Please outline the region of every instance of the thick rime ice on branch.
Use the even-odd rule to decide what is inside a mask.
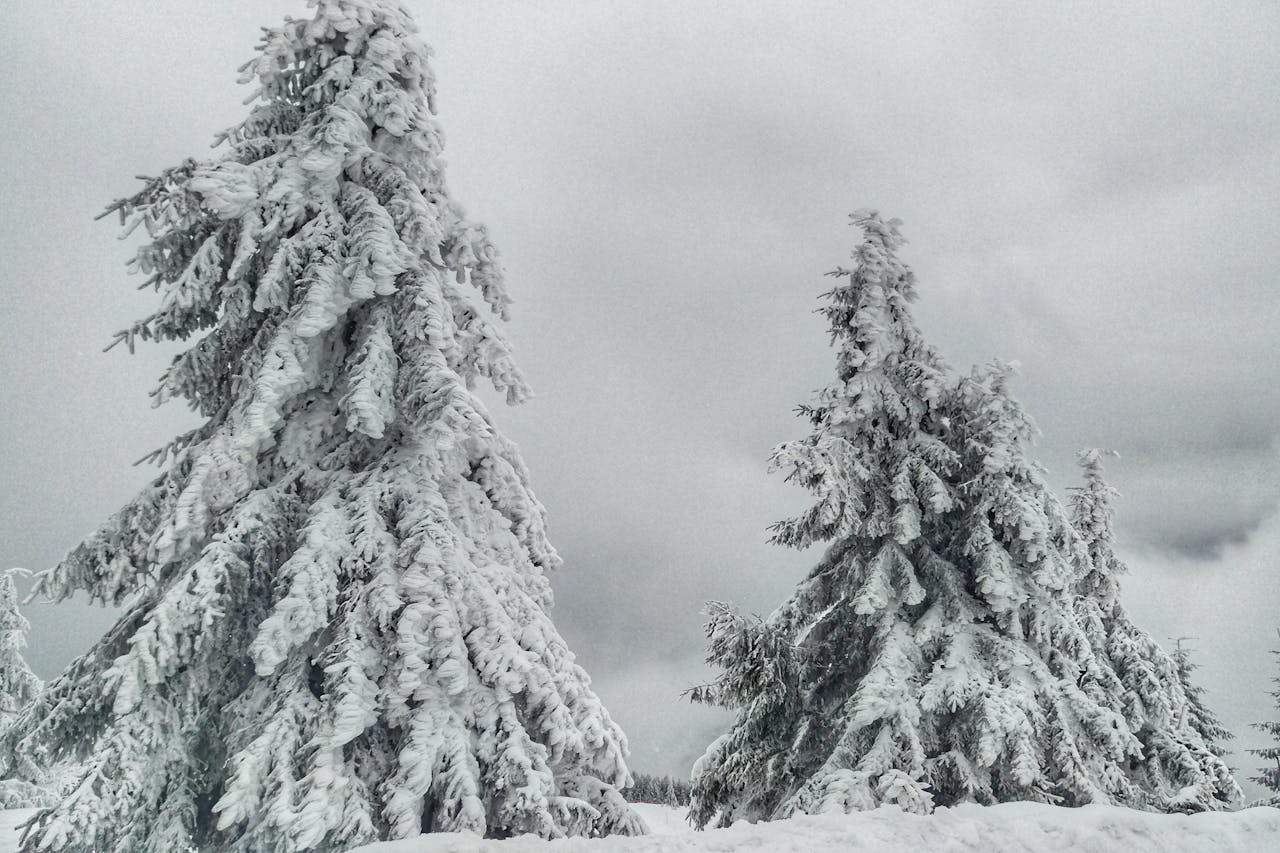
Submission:
[[[18,610],[16,591],[11,572],[0,575],[0,730],[7,729],[42,690],[42,683],[27,665],[21,653],[30,625]],[[0,747],[0,808],[9,809],[49,805],[53,801],[53,786],[46,762],[27,756],[15,756],[11,746]]]
[[[722,670],[715,682],[692,691],[694,699],[737,709],[737,720],[695,766],[691,819],[698,825],[894,804],[915,812],[966,801],[1118,802],[1146,807],[1211,808],[1235,785],[1202,743],[1167,743],[1192,733],[1166,716],[1143,718],[1170,726],[1145,732],[1134,728],[1118,692],[1096,690],[1090,678],[1113,687],[1117,680],[1104,639],[1095,646],[1077,613],[1076,584],[1099,584],[1099,607],[1113,613],[1114,588],[1095,575],[1112,567],[1090,569],[1085,543],[1027,452],[1036,428],[1007,390],[1012,367],[1000,364],[957,379],[923,340],[910,315],[915,276],[898,258],[900,223],[863,210],[852,217],[865,234],[851,268],[834,271],[838,284],[823,297],[836,355],[836,380],[800,411],[814,428],[809,436],[776,448],[772,463],[815,495],[815,505],[800,516],[774,525],[776,543],[799,547],[827,541],[827,552],[789,599],[764,622],[743,619],[723,604],[710,607],[709,660]],[[1174,804],[1165,783],[1174,779],[1198,786]],[[1143,758],[1152,743],[1167,749],[1167,757]],[[1183,697],[1176,684],[1160,692]]]
[[[316,15],[268,30],[243,79],[258,85],[256,106],[244,122],[220,135],[221,156],[169,169],[115,207],[129,228],[144,227],[149,237],[132,264],[161,295],[159,309],[118,336],[131,347],[135,339],[194,340],[161,378],[155,399],[185,398],[208,422],[154,454],[165,472],[39,581],[37,591],[58,600],[82,589],[95,599],[125,606],[125,616],[11,728],[5,745],[19,753],[85,761],[87,770],[64,802],[45,814],[25,842],[28,849],[171,851],[187,846],[256,851],[331,849],[436,830],[547,837],[640,832],[644,828],[616,791],[628,782],[626,743],[550,620],[549,572],[559,564],[518,450],[498,432],[471,388],[483,377],[515,403],[529,395],[497,323],[509,307],[497,255],[483,228],[468,221],[445,187],[427,49],[402,6],[381,0],[312,0]]]

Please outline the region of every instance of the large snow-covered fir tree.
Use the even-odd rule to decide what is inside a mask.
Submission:
[[[1277,662],[1277,674],[1271,679],[1276,688],[1267,693],[1275,700],[1276,720],[1254,723],[1255,727],[1272,738],[1274,745],[1248,750],[1265,763],[1259,768],[1257,776],[1251,777],[1252,781],[1276,792],[1275,803],[1280,806],[1280,645],[1271,652]]]
[[[824,308],[837,354],[836,380],[800,411],[814,427],[809,437],[779,446],[772,462],[817,497],[811,510],[775,526],[774,542],[796,547],[829,542],[824,556],[788,600],[764,622],[745,619],[723,604],[713,604],[708,625],[709,661],[722,670],[715,682],[692,691],[692,698],[737,709],[736,721],[695,766],[691,820],[697,824],[779,818],[795,812],[865,809],[889,802],[917,812],[962,801],[1141,802],[1127,771],[1143,752],[1119,707],[1083,687],[1090,671],[1109,672],[1105,652],[1091,645],[1075,612],[1075,587],[1082,547],[1064,508],[1027,452],[1036,429],[1008,391],[1009,366],[999,365],[957,381],[923,339],[910,314],[916,279],[896,255],[902,241],[898,222],[862,211],[853,218],[866,234],[851,269],[839,269]]]
[[[169,168],[116,208],[129,227],[142,226],[149,237],[133,264],[161,294],[159,309],[120,338],[196,341],[163,374],[156,399],[183,398],[208,420],[157,454],[166,469],[140,494],[38,581],[38,591],[59,600],[79,590],[126,611],[114,628],[60,677],[9,732],[19,754],[87,761],[80,783],[26,837],[27,850],[170,851],[188,848],[265,851],[330,850],[427,831],[466,830],[491,836],[638,833],[644,827],[616,791],[628,781],[626,743],[547,615],[553,599],[546,574],[559,564],[524,464],[471,389],[482,378],[518,403],[528,392],[493,317],[506,317],[508,302],[496,253],[483,228],[468,221],[446,189],[427,49],[403,7],[388,0],[312,0],[315,17],[269,29],[243,78],[259,85],[249,118],[222,135],[219,155]]]
[[[1193,811],[1222,808],[1238,801],[1241,794],[1229,768],[1222,760],[1218,743],[1230,737],[1201,699],[1202,689],[1192,685],[1187,651],[1179,646],[1179,655],[1168,655],[1150,635],[1134,624],[1121,603],[1119,577],[1128,570],[1115,552],[1114,522],[1116,490],[1107,483],[1103,469],[1104,450],[1088,449],[1077,454],[1085,482],[1073,492],[1071,518],[1082,548],[1076,598],[1077,613],[1093,648],[1107,665],[1088,668],[1082,683],[1099,701],[1122,710],[1129,728],[1142,743],[1142,754],[1127,765],[1132,787],[1125,801],[1136,806],[1166,810]]]
[[[0,730],[7,728],[36,697],[42,688],[42,683],[26,663],[21,651],[25,644],[30,625],[19,611],[15,585],[11,572],[0,575]],[[0,751],[0,808],[23,808],[48,805],[52,802],[46,768],[29,761],[15,760],[11,748]]]
[[[809,437],[777,447],[771,463],[817,495],[817,503],[802,516],[774,525],[774,542],[799,548],[835,539],[822,560],[786,603],[763,624],[744,619],[724,604],[712,604],[708,623],[709,661],[724,670],[715,682],[692,691],[693,699],[738,709],[735,725],[711,745],[694,768],[691,820],[701,827],[711,820],[768,819],[856,800],[864,806],[890,800],[921,811],[928,806],[914,677],[922,665],[911,619],[899,615],[927,607],[926,573],[945,562],[936,549],[940,519],[954,511],[956,497],[948,482],[959,461],[941,437],[946,423],[946,368],[921,337],[908,313],[915,280],[894,254],[901,241],[897,223],[865,210],[853,216],[866,238],[854,254],[855,270],[835,269],[839,283],[826,296],[825,312],[837,353],[837,380],[800,411],[815,427]]]

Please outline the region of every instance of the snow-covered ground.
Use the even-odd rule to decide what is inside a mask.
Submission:
[[[1011,803],[993,807],[963,806],[921,817],[888,807],[860,814],[815,816],[694,833],[683,821],[683,810],[654,806],[638,807],[653,833],[643,838],[572,839],[547,843],[530,837],[488,842],[463,835],[437,835],[361,847],[361,853],[723,853],[730,850],[758,853],[966,853],[1053,853],[1215,853],[1277,853],[1280,849],[1280,808],[1255,808],[1229,814],[1160,815],[1104,806],[1069,809],[1026,803]]]
[[[572,839],[547,843],[532,837],[487,842],[467,835],[442,834],[360,847],[358,853],[726,853],[731,850],[758,853],[987,853],[1213,853],[1275,853],[1280,850],[1280,809],[1264,807],[1224,814],[1158,815],[1105,806],[1065,809],[1026,803],[1012,803],[993,807],[963,806],[922,817],[887,807],[869,813],[807,817],[696,833],[684,822],[684,810],[643,804],[636,806],[653,833],[645,838]],[[0,811],[0,853],[17,851],[17,827],[34,812],[30,810]]]

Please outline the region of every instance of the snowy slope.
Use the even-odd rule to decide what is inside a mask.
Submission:
[[[1068,810],[1022,802],[987,808],[971,806],[937,810],[933,816],[919,817],[888,807],[862,814],[818,816],[694,833],[684,821],[684,810],[650,805],[636,806],[653,833],[647,837],[545,842],[529,837],[497,842],[456,834],[442,834],[360,847],[360,853],[726,853],[739,850],[760,853],[955,853],[1066,853],[1073,850],[1100,853],[1275,853],[1280,850],[1280,808],[1255,808],[1229,814],[1159,815],[1100,805]],[[18,836],[14,828],[33,814],[32,810],[0,811],[0,853],[16,852]]]
[[[572,839],[547,843],[530,837],[499,841],[485,841],[462,835],[437,835],[361,847],[361,853],[721,853],[741,850],[762,853],[910,853],[1006,853],[1042,853],[1086,851],[1100,853],[1275,853],[1280,850],[1280,808],[1255,808],[1230,814],[1162,815],[1104,806],[1067,809],[1028,803],[1011,803],[993,807],[963,806],[921,817],[890,807],[852,815],[808,816],[789,820],[693,833],[682,823],[682,811],[653,806],[640,808],[653,833],[643,838]]]

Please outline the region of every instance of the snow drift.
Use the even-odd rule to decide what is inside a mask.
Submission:
[[[351,853],[660,853],[691,853],[748,850],[770,853],[814,853],[872,851],[876,853],[969,853],[1088,851],[1092,853],[1214,853],[1269,853],[1280,849],[1280,809],[1268,807],[1192,815],[1148,813],[1112,806],[1091,805],[1070,809],[1023,802],[986,807],[971,805],[937,809],[931,816],[911,815],[891,806],[851,815],[802,816],[787,820],[696,832],[685,823],[685,810],[644,804],[634,806],[653,832],[646,837],[577,838],[548,842],[529,836],[501,841],[486,841],[467,834],[437,834],[361,847]],[[16,828],[33,814],[34,810],[0,811],[0,853],[18,851]]]
[[[1095,853],[1210,853],[1216,851],[1271,853],[1280,849],[1280,809],[1267,807],[1193,815],[1148,813],[1114,806],[1090,805],[1072,809],[1022,802],[987,807],[974,805],[940,808],[929,816],[912,815],[890,805],[862,813],[804,816],[768,823],[734,825],[730,828],[694,832],[682,821],[684,810],[642,805],[637,808],[654,834],[639,838],[569,839],[548,842],[529,836],[501,841],[488,841],[461,834],[443,834],[358,847],[359,853],[686,853],[750,850],[771,853],[816,853],[862,851],[881,853],[918,853],[922,851],[965,853],[1088,851]]]

